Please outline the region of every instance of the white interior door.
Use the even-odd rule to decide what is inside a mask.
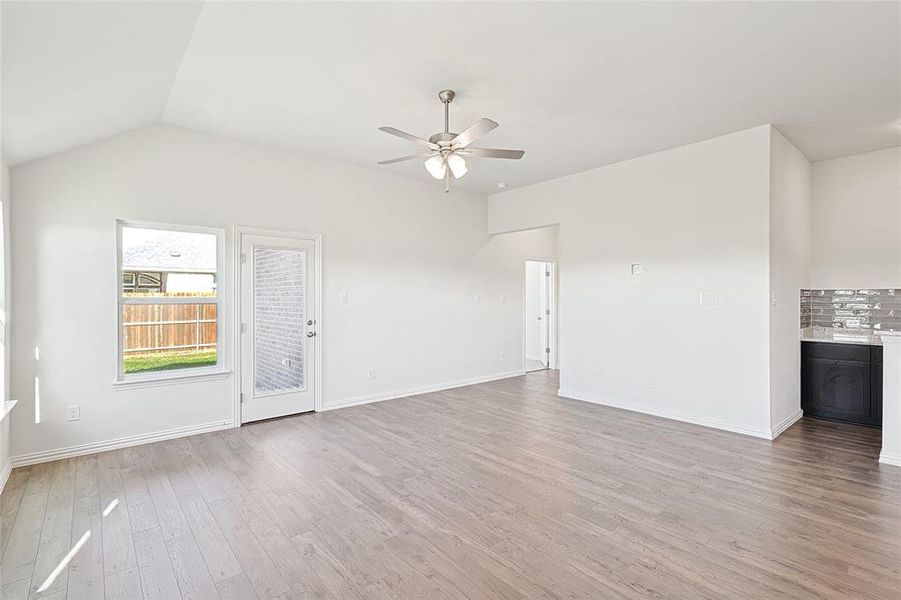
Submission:
[[[241,234],[240,238],[241,250],[241,422],[243,423],[315,410],[316,343],[317,325],[315,320],[316,278],[315,242],[311,240]]]
[[[541,326],[540,330],[541,342],[541,362],[545,368],[550,368],[551,336],[550,327],[552,318],[551,309],[551,263],[541,263],[540,286],[540,306]]]
[[[534,260],[526,260],[525,289],[525,371],[549,368],[550,364],[551,330],[551,296],[552,292],[551,275],[552,263]]]

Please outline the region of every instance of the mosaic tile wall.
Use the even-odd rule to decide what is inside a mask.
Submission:
[[[801,328],[815,326],[873,331],[890,331],[901,332],[901,289],[824,289],[820,290],[801,290]]]

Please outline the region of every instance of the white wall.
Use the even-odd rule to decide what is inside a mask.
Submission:
[[[4,312],[3,324],[0,328],[0,415],[5,402],[10,399],[10,380],[9,375],[10,357],[6,347],[10,338],[10,325],[9,320],[10,304],[8,293],[10,289],[9,282],[11,272],[9,268],[10,256],[9,226],[10,220],[9,181],[9,171],[5,163],[0,159],[0,207],[2,211],[0,215],[0,248],[2,256],[0,263],[0,311]],[[10,469],[10,416],[0,419],[0,490],[2,490]]]
[[[4,407],[10,392],[9,370],[10,362],[7,346],[9,337],[9,327],[8,316],[10,303],[8,296],[10,271],[9,266],[9,237],[7,233],[10,221],[9,182],[9,173],[2,150],[0,148],[0,256],[0,313],[4,315],[0,320],[0,409]],[[10,438],[9,417],[0,419],[0,493],[6,482],[10,467]],[[2,139],[3,123],[2,115],[0,115],[0,139]],[[0,30],[2,30],[2,10],[0,10]],[[0,90],[0,98],[2,98],[2,90]]]
[[[854,155],[813,163],[811,168],[812,188],[812,267],[811,284],[814,289],[850,288],[901,288],[901,146],[884,150]]]
[[[801,371],[799,334],[800,320],[800,290],[810,286],[811,242],[811,214],[810,163],[803,154],[773,127],[771,140],[770,217],[770,392],[771,404],[770,425],[777,433],[801,417],[800,398],[800,375]]]
[[[489,224],[494,233],[558,223],[559,333],[560,395],[598,402],[763,436],[770,436],[769,341],[769,213],[770,129],[769,125],[491,196]],[[717,293],[720,303],[714,306],[699,305],[699,293]],[[642,262],[645,275],[630,277],[630,263]]]
[[[327,407],[377,398],[419,388],[512,373],[521,370],[523,257],[554,253],[553,231],[545,230],[492,238],[488,235],[486,198],[456,190],[447,195],[438,183],[408,180],[366,169],[354,168],[163,125],[143,129],[12,169],[12,195],[17,208],[12,214],[13,301],[18,310],[12,334],[13,392],[22,402],[13,415],[13,456],[22,456],[67,447],[196,426],[219,426],[232,420],[233,382],[229,380],[114,391],[116,335],[115,219],[129,219],[227,228],[227,255],[231,256],[232,226],[245,225],[323,234],[323,393]],[[34,424],[33,377],[40,377],[41,423]],[[81,404],[81,421],[64,422],[65,405]],[[338,305],[338,291],[348,291],[349,305]],[[40,346],[40,362],[34,360],[34,346]],[[374,381],[366,376],[371,367],[377,372]]]

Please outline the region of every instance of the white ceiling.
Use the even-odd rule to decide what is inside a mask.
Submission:
[[[767,123],[775,123],[812,161],[901,144],[901,17],[898,3],[454,3],[163,3],[3,3],[3,147],[8,162],[15,164],[158,121],[295,150],[416,178],[429,178],[419,161],[378,168],[375,161],[415,153],[418,147],[376,130],[386,124],[425,137],[443,128],[437,91],[449,86],[459,93],[451,108],[451,129],[459,131],[483,115],[502,124],[477,145],[527,150],[523,161],[475,160],[460,187],[489,194],[500,180],[516,187]]]

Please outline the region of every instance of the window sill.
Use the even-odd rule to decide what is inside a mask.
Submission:
[[[16,400],[8,400],[3,403],[0,407],[0,422],[2,422],[11,412],[13,408],[17,405],[18,401]]]
[[[190,383],[194,383],[210,381],[223,380],[230,377],[232,371],[216,371],[212,372],[196,373],[160,376],[148,378],[117,380],[112,383],[113,387],[120,390],[129,389],[134,389]]]

